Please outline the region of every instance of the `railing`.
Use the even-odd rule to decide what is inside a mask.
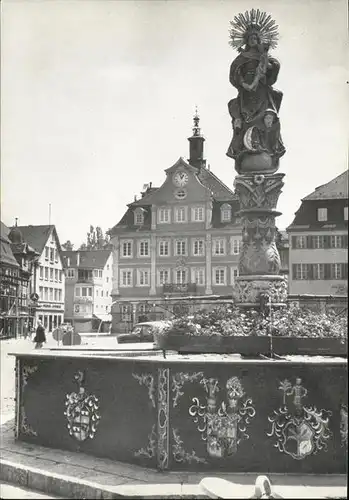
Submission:
[[[188,294],[192,295],[197,293],[197,287],[196,283],[184,283],[182,284],[164,284],[163,287],[163,294],[166,295],[184,295]]]

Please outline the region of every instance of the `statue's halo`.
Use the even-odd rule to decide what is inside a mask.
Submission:
[[[243,14],[241,13],[234,17],[234,20],[230,22],[231,26],[230,33],[230,39],[229,44],[236,49],[241,49],[246,43],[249,35],[253,33],[257,33],[262,44],[268,44],[272,48],[276,48],[278,40],[278,27],[273,19],[266,13],[259,10],[252,9],[251,11],[247,11]]]

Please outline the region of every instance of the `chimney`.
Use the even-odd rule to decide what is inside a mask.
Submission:
[[[80,252],[78,251],[76,256],[77,266],[78,268],[80,265]]]

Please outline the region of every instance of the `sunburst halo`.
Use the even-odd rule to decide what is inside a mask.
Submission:
[[[272,49],[276,48],[278,40],[278,26],[270,15],[257,9],[252,9],[251,11],[247,11],[243,14],[241,13],[234,17],[234,20],[230,22],[231,28],[229,32],[230,36],[229,44],[234,48],[240,50],[246,44],[248,36],[253,33],[257,33],[260,39],[261,43],[269,45]]]

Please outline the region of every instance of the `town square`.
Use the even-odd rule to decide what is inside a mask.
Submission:
[[[3,2],[3,112],[0,323],[1,371],[1,498],[156,498],[345,498],[347,486],[348,406],[347,374],[348,260],[348,170],[346,5],[342,0],[262,1],[256,6],[241,0],[125,1]]]

